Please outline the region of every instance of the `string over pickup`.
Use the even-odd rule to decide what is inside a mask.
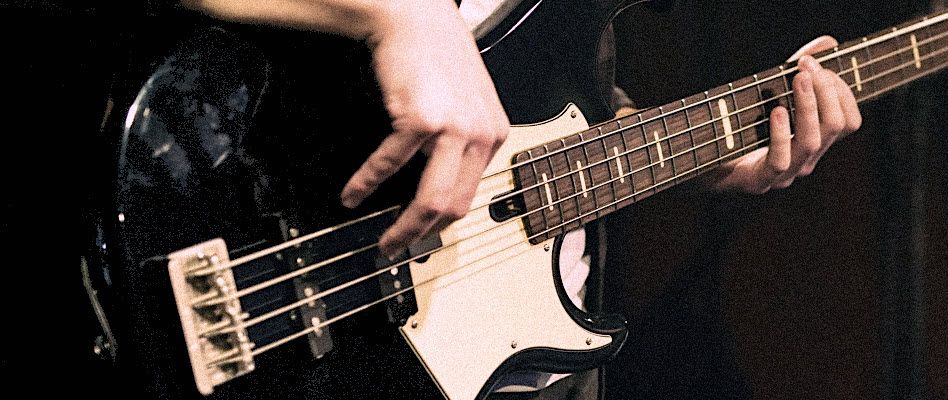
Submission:
[[[253,370],[254,366],[252,349],[254,345],[249,339],[245,323],[249,315],[242,311],[234,276],[227,264],[230,260],[225,242],[221,239],[215,239],[169,254],[168,270],[197,388],[204,395],[212,394],[214,387]]]

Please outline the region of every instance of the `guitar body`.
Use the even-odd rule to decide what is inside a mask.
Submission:
[[[338,195],[348,178],[391,130],[363,45],[321,35],[242,26],[194,30],[179,38],[164,37],[152,43],[169,43],[158,58],[143,57],[124,77],[128,91],[116,86],[114,111],[106,126],[121,137],[113,202],[103,208],[104,256],[107,287],[100,288],[107,300],[109,320],[117,334],[118,363],[130,390],[164,398],[199,397],[168,272],[169,254],[216,238],[224,239],[231,260],[311,232],[341,224],[410,200],[423,160],[416,160],[356,211],[339,206]],[[253,371],[215,387],[210,398],[344,398],[364,397],[481,399],[510,371],[576,372],[598,366],[617,353],[627,334],[622,319],[591,316],[574,307],[563,290],[558,265],[560,238],[532,244],[522,222],[515,218],[502,224],[481,207],[440,233],[441,250],[408,264],[413,289],[403,295],[417,307],[406,311],[389,300],[330,325],[332,343],[311,334],[255,357]],[[478,42],[514,128],[486,171],[473,203],[482,204],[518,188],[511,166],[517,154],[613,117],[598,85],[597,54],[600,38],[618,7],[610,1],[591,1],[581,6],[567,0],[524,0],[501,25]],[[324,291],[378,269],[377,256],[352,257],[339,274],[316,272],[272,286],[240,301],[251,318],[304,297],[301,287]],[[355,236],[318,238],[304,246],[313,260],[288,255],[292,249],[234,272],[238,289],[278,277],[345,246],[376,235],[388,225],[381,223],[371,229],[347,233]],[[256,325],[249,332],[257,349],[308,327],[306,314],[290,312]],[[326,297],[322,320],[386,294],[385,281],[371,280],[356,286],[353,295]]]

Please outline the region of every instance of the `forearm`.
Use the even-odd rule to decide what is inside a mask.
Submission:
[[[251,0],[182,0],[184,6],[224,20],[275,25],[324,32],[334,33],[361,40],[378,41],[380,37],[411,26],[416,22],[429,23],[443,19],[459,19],[456,8],[452,0]]]

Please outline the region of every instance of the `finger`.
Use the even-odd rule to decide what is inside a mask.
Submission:
[[[861,127],[862,121],[862,117],[856,100],[850,88],[847,83],[837,76],[835,82],[839,96],[840,106],[846,122],[844,128],[841,133],[832,137],[823,136],[826,140],[823,144],[821,151],[817,154],[817,159],[821,159],[822,157],[830,147],[840,136],[844,136],[856,131]]]
[[[778,188],[785,188],[792,182],[793,178],[785,179],[781,179],[789,169],[791,164],[791,131],[788,110],[783,107],[777,107],[771,112],[770,123],[770,143],[767,156],[766,168],[761,174],[761,179]]]
[[[758,164],[763,163],[767,156],[768,148],[759,148],[750,153],[733,160],[729,161],[705,175],[713,185],[716,190],[730,190],[735,189],[745,191],[753,191],[752,188],[756,179],[754,174]]]
[[[377,189],[380,183],[384,181],[406,164],[424,143],[423,135],[404,130],[394,132],[385,139],[376,151],[372,153],[345,185],[341,195],[341,200],[343,205],[350,208],[356,207]]]
[[[813,54],[836,47],[839,45],[837,40],[830,36],[822,36],[813,40],[802,47],[788,59],[788,62],[792,62],[807,54]]]
[[[846,125],[844,130],[844,134],[848,134],[854,132],[860,128],[862,123],[862,117],[855,97],[851,89],[847,83],[839,77],[837,75],[836,80],[837,91],[840,96],[840,105],[846,121]]]
[[[833,72],[824,69],[822,73],[822,78],[820,84],[815,87],[818,100],[822,134],[821,151],[829,147],[845,129],[847,124],[846,116],[842,108],[842,94],[840,94],[836,83],[837,77]],[[809,167],[814,167],[819,158],[820,151],[819,153],[809,160]]]
[[[813,86],[814,74],[804,68],[794,79],[793,84],[794,92],[793,99],[796,110],[796,116],[794,124],[794,136],[791,143],[791,164],[789,169],[785,172],[784,177],[791,175],[796,175],[800,168],[814,155],[820,150],[821,138],[818,104]],[[804,55],[803,59],[812,58]]]
[[[445,228],[452,223],[464,217],[471,208],[471,202],[473,201],[478,186],[481,181],[482,174],[493,153],[492,149],[487,149],[475,143],[469,143],[465,150],[463,157],[464,161],[461,166],[457,181],[453,191],[455,193],[454,199],[448,207],[445,217],[432,227],[432,232],[437,232]]]
[[[438,143],[434,148],[423,173],[415,197],[393,225],[382,235],[379,244],[382,253],[389,256],[408,246],[412,240],[420,239],[429,232],[434,225],[451,212],[455,196],[452,195],[462,163],[457,161],[462,158],[465,142],[461,139],[446,135],[437,137]]]

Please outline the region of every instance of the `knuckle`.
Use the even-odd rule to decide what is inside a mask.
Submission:
[[[392,154],[380,154],[378,156],[372,157],[368,160],[370,170],[376,172],[381,175],[386,175],[392,173],[399,165],[400,160],[396,159]],[[380,178],[375,174],[368,174],[366,181],[370,184]]]
[[[428,199],[420,202],[418,206],[421,218],[427,221],[435,220],[445,215],[447,210],[446,203],[437,199]]]
[[[862,126],[863,120],[862,122],[862,117],[860,113],[857,113],[847,120],[846,129],[848,134],[859,130]]]
[[[820,77],[822,84],[826,85],[827,89],[835,92],[836,88],[836,84],[835,80],[838,79],[838,75],[836,75],[833,71],[826,68],[823,68],[820,72]]]
[[[798,174],[799,177],[806,177],[811,175],[815,169],[815,162],[808,162],[801,168]]]
[[[785,189],[789,187],[793,183],[794,179],[790,177],[790,179],[783,180],[773,185],[774,188],[779,189]]]
[[[841,115],[828,118],[825,122],[825,129],[826,133],[830,134],[835,135],[842,133],[846,128],[847,122]]]
[[[818,135],[814,135],[815,137],[805,141],[801,142],[801,151],[807,158],[811,157],[817,153],[820,149],[821,141]]]
[[[808,79],[809,75],[806,71],[801,71],[793,78],[792,83],[793,88],[795,93],[799,92],[802,89],[805,79]]]
[[[444,217],[449,220],[452,221],[460,220],[461,218],[465,217],[468,211],[466,207],[457,206],[453,206],[448,208],[445,212]]]
[[[509,132],[509,126],[505,124],[500,126],[495,130],[494,137],[494,144],[493,142],[495,148],[501,146],[506,140],[508,136]]]
[[[443,117],[435,113],[427,113],[417,117],[413,128],[415,129],[410,130],[421,138],[427,138],[445,130],[448,121]]]
[[[781,175],[785,173],[789,170],[790,166],[789,159],[785,160],[773,161],[769,163],[770,169],[777,175]]]

